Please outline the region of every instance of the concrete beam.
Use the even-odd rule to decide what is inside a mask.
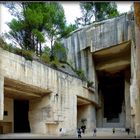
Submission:
[[[29,92],[31,93],[23,91],[22,91],[15,89],[7,87],[5,87],[5,88],[6,91],[10,91],[10,94],[13,94],[13,96],[20,96],[18,95],[24,96],[28,96],[37,97],[41,97],[41,95],[38,95],[34,93]]]
[[[112,72],[113,69],[117,71],[117,70],[122,69],[123,69],[130,64],[130,61],[126,60],[119,60],[121,61],[116,62],[118,61],[111,61],[107,63],[108,62],[103,62],[99,64],[96,66],[96,70],[109,70],[109,68]]]

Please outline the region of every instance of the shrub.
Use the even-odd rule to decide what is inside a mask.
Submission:
[[[87,80],[83,70],[75,70],[75,71],[81,80]]]
[[[60,62],[62,60],[63,61],[67,60],[67,51],[65,47],[59,42],[55,42],[53,48],[52,46],[52,50],[51,53],[52,57],[57,57],[59,60]]]
[[[14,51],[15,54],[22,56],[27,60],[28,60],[32,61],[33,59],[32,54],[33,56],[33,52],[28,50],[24,50],[19,48],[15,48]]]
[[[50,63],[50,58],[48,54],[44,53],[43,53],[40,58],[43,62],[48,63]]]
[[[56,56],[52,62],[51,60],[51,66],[55,68],[58,68],[59,64],[60,65],[59,61],[57,57]]]
[[[93,87],[93,83],[95,82],[91,81],[87,81],[87,87]]]
[[[12,44],[7,44],[1,36],[0,38],[0,47],[3,49],[13,53],[15,48],[15,46],[14,48]]]
[[[33,56],[33,52],[31,51],[26,50],[22,50],[22,56],[27,60],[28,60],[32,61],[33,59],[32,54]]]

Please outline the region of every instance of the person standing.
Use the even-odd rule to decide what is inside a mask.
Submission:
[[[86,126],[82,125],[81,128],[83,135],[85,132],[85,127]]]
[[[81,133],[81,129],[79,127],[77,132],[78,134],[78,138],[82,138]]]
[[[126,128],[126,132],[128,133],[128,136],[130,132],[130,128]]]
[[[93,132],[94,130],[93,136],[96,136],[96,133],[97,131],[95,127],[94,129]]]
[[[115,128],[112,129],[113,135],[115,132]]]

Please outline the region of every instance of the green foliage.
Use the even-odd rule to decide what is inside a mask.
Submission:
[[[87,87],[93,87],[93,83],[95,82],[91,81],[87,81]]]
[[[42,43],[46,42],[45,41],[45,39],[44,34],[36,29],[33,29],[32,32],[34,36],[35,37]]]
[[[0,39],[0,47],[5,50],[16,54],[22,56],[27,60],[33,61],[32,60],[34,59],[32,58],[33,52],[28,50],[29,51],[21,49],[13,46],[12,44],[7,44],[1,37]]]
[[[10,52],[13,52],[14,54],[14,49],[15,47],[11,44],[7,44],[1,36],[0,39],[0,46],[1,48]]]
[[[91,23],[95,20],[96,21],[98,21],[114,17],[119,15],[119,12],[117,10],[117,6],[115,2],[97,2],[91,1],[93,2],[80,2],[80,6],[82,14],[82,17],[76,19],[75,24],[76,22],[77,27],[79,27],[87,25]]]
[[[29,51],[18,48],[15,48],[14,51],[15,54],[22,56],[27,60],[33,61],[32,60],[34,59],[32,58],[33,52],[31,51]]]
[[[87,79],[85,75],[83,70],[75,70],[75,71],[81,80],[86,81]]]
[[[65,47],[59,42],[56,41],[54,44],[53,48],[52,46],[51,57],[54,58],[56,58],[60,61],[66,61],[67,59],[67,51]],[[52,59],[52,60],[53,60],[54,59]]]
[[[3,39],[4,38],[0,37],[0,47],[4,49],[6,45],[6,44]]]
[[[50,63],[50,59],[49,55],[44,53],[45,54],[42,54],[40,58],[41,58],[42,61],[46,63]]]
[[[64,10],[60,3],[56,2],[23,2],[19,3],[10,3],[6,4],[6,5],[9,9],[12,15],[14,15],[16,19],[13,19],[8,25],[11,30],[9,32],[6,36],[11,39],[23,49],[27,50],[31,50],[35,52],[36,54],[41,56],[42,50],[42,44],[46,42],[46,40],[50,40],[51,42],[51,46],[53,46],[55,41],[61,38],[66,36],[67,34],[73,30],[74,30],[74,26],[67,26],[65,17]],[[21,11],[18,10],[20,9]]]
[[[59,66],[60,66],[59,60],[55,57],[53,61],[51,61],[51,66],[57,69],[58,67]]]
[[[71,67],[71,69],[75,72],[76,71],[74,67],[73,67],[71,63],[70,63],[65,60],[61,60],[60,62],[66,64]]]
[[[65,17],[64,10],[61,4],[56,2],[51,2],[47,4],[47,8],[46,11],[47,13],[49,10],[49,15],[47,24],[45,25],[45,29],[47,33],[47,35],[51,42],[51,47],[53,46],[55,41],[61,38],[61,35],[66,27],[66,21]]]
[[[50,48],[49,47],[45,47],[41,56],[40,59],[46,63],[50,63]]]
[[[46,45],[43,49],[43,53],[50,54],[51,49],[47,46]]]
[[[92,19],[94,15],[93,5],[92,2],[80,2],[80,7],[82,15],[82,17],[76,19],[76,25],[79,26],[79,25],[84,26],[90,24]]]
[[[28,60],[32,61],[33,59],[32,54],[33,56],[33,52],[32,51],[22,50],[22,56],[27,60]]]
[[[75,24],[71,24],[67,26],[66,25],[63,31],[61,33],[61,38],[65,38],[69,37],[70,33],[78,28],[77,27]]]
[[[115,2],[103,2],[100,4],[99,2],[95,2],[95,5],[94,3],[96,10],[96,16],[95,17],[96,21],[101,20],[102,20],[114,17],[119,15],[119,12],[117,10],[117,6]]]

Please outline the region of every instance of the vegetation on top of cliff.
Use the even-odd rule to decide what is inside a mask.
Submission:
[[[75,21],[76,24],[78,28],[83,26],[88,25],[94,22],[95,21],[99,21],[110,18],[114,17],[119,15],[119,12],[117,10],[117,6],[115,2],[98,2],[93,1],[89,2],[80,2],[80,7],[82,15],[81,17],[77,17]]]
[[[66,20],[64,10],[61,4],[57,2],[22,2],[16,3],[12,2],[4,4],[9,10],[11,14],[15,17],[12,21],[8,23],[10,30],[7,34],[6,32],[6,36],[10,39],[17,45],[21,48],[26,50],[30,50],[36,53],[37,56],[41,56],[43,52],[42,52],[44,47],[50,45],[49,47],[51,48],[53,47],[55,42],[57,41],[58,42],[63,36],[63,38],[67,37],[70,32],[76,29],[76,26],[71,24],[69,25],[66,24]]]

